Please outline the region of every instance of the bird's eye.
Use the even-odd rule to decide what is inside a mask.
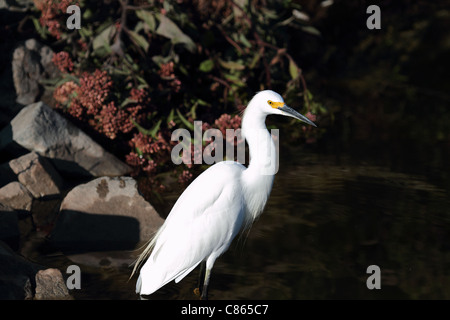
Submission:
[[[271,105],[274,103],[270,100],[268,100],[268,104]]]

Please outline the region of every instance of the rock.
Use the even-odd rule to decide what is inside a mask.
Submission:
[[[44,103],[38,102],[27,106],[20,111],[7,127],[0,132],[0,150],[7,148],[12,144],[16,143],[29,151],[33,151],[44,157],[51,159],[52,163],[58,170],[77,175],[81,174],[95,177],[102,176],[118,176],[125,175],[131,172],[131,168],[113,155],[105,150],[82,131],[69,122],[63,117]]]
[[[40,93],[39,82],[41,72],[41,68],[38,57],[33,51],[27,50],[25,46],[20,46],[14,51],[12,65],[14,85],[17,93],[17,102],[25,105],[28,104],[33,103]]]
[[[43,268],[43,267],[33,263],[14,253],[7,245],[0,241],[0,300],[15,300],[32,299],[32,289],[35,285],[35,276],[38,271]]]
[[[33,263],[13,252],[7,245],[0,241],[0,300],[8,299],[21,300],[26,299],[28,300],[33,299],[33,292],[35,292],[34,299],[38,300],[51,299],[72,299],[69,293],[60,271],[52,268],[47,269],[43,266]]]
[[[44,89],[40,82],[43,79],[54,79],[59,73],[57,67],[52,63],[53,51],[47,46],[41,44],[34,39],[30,39],[15,49],[13,55],[12,66],[13,80],[16,91],[17,97],[16,101],[23,105],[27,105],[31,103],[36,102],[39,97],[44,94]]]
[[[20,234],[19,230],[18,221],[18,213],[11,208],[1,203],[0,204],[0,239],[6,243],[12,248],[17,250],[19,245]]]
[[[59,174],[49,162],[45,158],[41,157],[35,152],[31,152],[31,153],[10,161],[9,165],[12,170],[17,176],[18,180],[28,189],[35,198],[56,195],[60,194],[63,183],[63,181]]]
[[[39,270],[36,275],[36,287],[35,300],[63,300],[72,299],[67,288],[61,273],[59,269],[50,268],[45,270]]]
[[[61,204],[59,216],[49,240],[57,247],[69,252],[127,250],[136,248],[136,244],[148,241],[161,225],[163,221],[151,204],[146,201],[139,193],[136,181],[130,177],[102,177],[76,187],[69,192]]]
[[[1,203],[14,209],[23,212],[30,212],[33,199],[31,194],[20,182],[14,181],[1,188],[0,189],[0,203]]]

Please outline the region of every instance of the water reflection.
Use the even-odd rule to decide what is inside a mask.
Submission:
[[[450,238],[449,201],[445,191],[434,185],[421,176],[393,172],[384,167],[366,165],[337,165],[322,156],[298,157],[300,165],[282,165],[276,177],[273,190],[265,211],[250,232],[235,241],[228,252],[218,260],[212,273],[210,299],[406,299],[450,299]],[[107,266],[96,268],[83,268],[83,289],[72,294],[78,299],[136,299],[134,292],[135,279],[128,281],[130,269]],[[192,291],[197,283],[197,270],[195,270],[179,284],[170,283],[151,296],[152,299],[196,299]],[[367,267],[374,264],[381,268],[381,290],[370,290],[366,287]]]

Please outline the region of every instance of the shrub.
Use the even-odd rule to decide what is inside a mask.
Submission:
[[[154,177],[159,173],[169,169],[171,143],[170,134],[172,129],[182,127],[193,130],[192,120],[202,120],[205,126],[223,130],[240,126],[240,118],[237,114],[256,91],[271,88],[283,94],[288,102],[302,96],[305,103],[305,111],[319,115],[326,112],[323,106],[313,101],[300,67],[290,53],[290,32],[316,32],[300,14],[300,6],[290,1],[251,1],[251,5],[244,8],[234,1],[217,0],[213,1],[192,0],[164,1],[112,1],[94,2],[62,0],[34,0],[40,16],[34,18],[35,26],[43,38],[58,40],[53,44],[60,49],[52,59],[64,76],[55,83],[54,97],[58,106],[70,115],[87,124],[109,139],[130,147],[122,156],[135,170],[135,174],[148,173],[155,184],[159,183]],[[78,4],[82,13],[82,27],[79,31],[65,29],[66,9],[69,4]],[[186,181],[193,176],[192,167],[181,166],[176,170],[180,181]],[[306,129],[307,141],[313,141],[318,132]]]

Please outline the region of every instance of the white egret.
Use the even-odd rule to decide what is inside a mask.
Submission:
[[[135,291],[143,296],[151,294],[172,280],[179,282],[202,262],[206,262],[206,267],[201,298],[206,299],[211,270],[217,258],[226,251],[237,234],[245,227],[249,227],[262,212],[271,191],[275,172],[273,169],[277,160],[275,145],[265,123],[266,116],[272,114],[293,117],[316,127],[312,121],[286,105],[280,95],[270,90],[265,90],[256,94],[246,108],[242,121],[242,135],[249,145],[250,162],[247,168],[238,162],[230,161],[219,162],[206,170],[189,185],[176,202],[164,223],[136,261],[132,275],[143,261],[148,257],[140,272]]]

